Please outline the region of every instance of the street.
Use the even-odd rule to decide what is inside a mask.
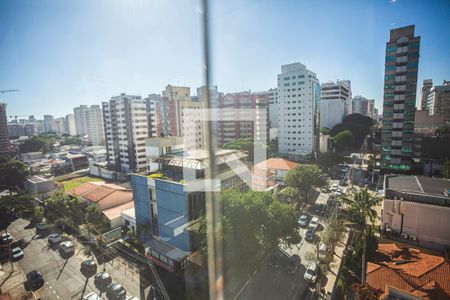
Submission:
[[[301,265],[294,275],[288,274],[285,270],[285,266],[280,266],[280,269],[275,270],[269,266],[266,259],[251,277],[238,295],[237,299],[243,300],[260,299],[307,299],[315,287],[315,286],[305,281],[303,276],[310,261],[308,261],[308,253],[317,254],[317,243],[319,243],[321,233],[325,228],[327,218],[337,214],[339,207],[336,205],[328,205],[327,203],[330,193],[320,192],[316,199],[311,205],[307,212],[309,216],[319,216],[320,228],[316,233],[318,239],[314,242],[309,242],[305,240],[305,233],[308,228],[306,227],[299,229],[299,233],[302,238],[299,244],[290,246],[284,245],[280,245],[280,249],[282,249],[286,257],[286,263],[294,255],[298,255],[301,261]],[[334,180],[329,184],[338,184],[340,180]]]
[[[28,228],[28,220],[18,219],[9,226],[9,231],[23,250],[25,256],[16,263],[23,271],[24,281],[26,273],[36,270],[42,273],[45,280],[44,286],[35,292],[41,299],[78,299],[90,292],[94,292],[99,293],[94,285],[92,277],[87,282],[84,276],[80,272],[80,263],[86,259],[81,248],[76,247],[75,254],[67,259],[62,258],[57,249],[48,248],[47,239],[36,236],[35,228]],[[119,263],[120,259],[114,259],[113,261],[106,264],[106,270],[112,278],[113,282],[117,282],[123,285],[127,291],[127,295],[131,295],[140,296],[139,276],[136,274],[124,264]],[[102,271],[103,265],[98,266],[98,272]]]

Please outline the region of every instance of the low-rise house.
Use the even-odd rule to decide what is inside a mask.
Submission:
[[[442,179],[418,176],[394,175],[389,175],[385,177],[384,190],[384,196],[381,227],[384,233],[398,237],[404,240],[416,243],[420,245],[437,249],[442,249],[450,246],[450,181],[446,179]]]
[[[29,152],[25,153],[21,153],[20,155],[20,159],[24,162],[28,162],[41,159],[43,158],[43,153],[41,152]]]
[[[24,188],[29,192],[37,195],[39,199],[44,199],[56,193],[64,191],[64,186],[56,181],[54,179],[52,176],[40,175],[35,175],[33,176],[28,176],[24,183]]]
[[[77,171],[83,169],[88,168],[89,165],[88,158],[86,155],[82,154],[74,154],[68,153],[66,156],[65,160],[71,165],[73,171]]]
[[[259,163],[254,166],[254,174],[263,174],[269,172],[274,181],[282,186],[285,185],[285,180],[286,176],[289,171],[294,169],[297,167],[297,163],[285,159],[279,158],[270,158],[270,159],[263,161]]]
[[[366,278],[367,284],[381,293],[380,299],[429,299],[437,300],[450,299],[450,262],[442,256],[424,252],[420,249],[400,247],[393,243],[388,244],[379,244],[375,256],[367,265]]]
[[[135,206],[134,205],[133,200],[133,195],[131,190],[118,185],[102,182],[86,182],[66,192],[69,195],[73,197],[78,197],[83,200],[87,204],[95,204],[108,220],[112,229],[121,226],[121,212]]]
[[[136,219],[134,205],[133,207],[125,210],[121,212],[122,224],[124,226],[125,226],[134,233],[136,233]]]

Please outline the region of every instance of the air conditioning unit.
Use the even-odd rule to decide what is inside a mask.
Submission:
[[[401,236],[401,238],[406,239],[408,239],[408,235],[406,233],[402,233]]]
[[[412,235],[411,236],[410,234],[409,239],[413,241],[417,241],[417,237]]]

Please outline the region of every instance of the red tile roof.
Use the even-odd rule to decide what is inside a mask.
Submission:
[[[409,248],[400,248],[394,244],[379,244],[377,252],[373,260],[367,264],[367,283],[374,288],[381,291],[385,291],[392,287],[418,297],[433,299],[450,299],[450,262],[442,257],[421,252],[419,249]],[[385,295],[380,298],[384,299]]]
[[[96,203],[102,202],[104,206],[109,208],[116,205],[114,203],[125,203],[129,202],[133,200],[131,190],[118,185],[101,182],[86,182],[66,192],[70,196],[75,196],[83,198],[84,200]],[[108,205],[109,202],[112,205]]]
[[[255,165],[255,168],[265,169],[282,170],[291,170],[296,168],[297,167],[297,163],[291,162],[291,161],[280,158],[271,158],[269,159],[261,162]]]

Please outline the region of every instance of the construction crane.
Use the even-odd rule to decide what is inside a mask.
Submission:
[[[2,93],[14,92],[18,92],[21,90],[15,89],[11,89],[7,90],[0,90],[0,93],[4,94]]]

